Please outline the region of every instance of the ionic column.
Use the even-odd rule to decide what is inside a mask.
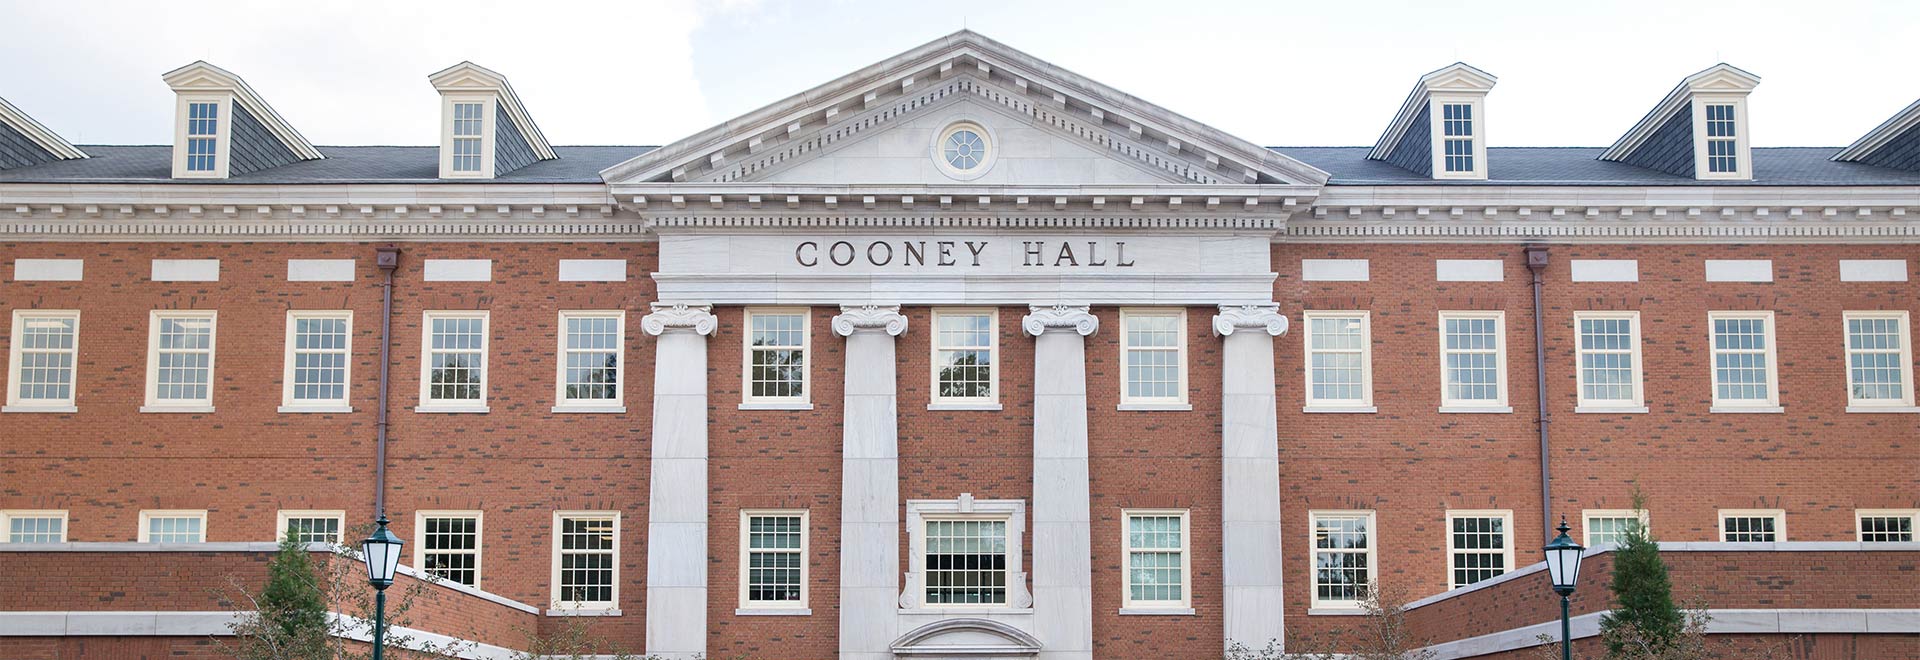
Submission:
[[[708,551],[707,338],[718,326],[709,305],[656,304],[642,320],[643,331],[658,337],[656,344],[647,550],[646,653],[679,660],[705,653],[708,597],[707,580]]]
[[[1272,302],[1252,305],[1222,305],[1213,322],[1215,332],[1224,337],[1222,419],[1223,607],[1226,640],[1255,649],[1264,648],[1270,640],[1284,643],[1283,597],[1277,421],[1273,338],[1285,333],[1289,323]]]
[[[1033,527],[1033,588],[1035,636],[1043,643],[1041,658],[1088,659],[1092,657],[1091,549],[1087,411],[1084,338],[1097,330],[1098,320],[1086,306],[1035,306],[1023,320],[1024,331],[1035,336]]]
[[[839,640],[841,660],[891,660],[890,645],[899,634],[897,616],[899,593],[899,518],[895,338],[907,331],[907,318],[899,313],[899,306],[868,306],[842,306],[842,313],[832,319],[833,332],[848,338],[845,350],[840,578]]]

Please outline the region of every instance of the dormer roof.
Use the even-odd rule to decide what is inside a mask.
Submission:
[[[55,161],[88,158],[86,154],[4,99],[0,97],[0,170],[29,166]]]
[[[1854,162],[1909,171],[1920,171],[1920,100],[1911,104],[1832,157],[1833,161]]]
[[[1600,156],[1600,160],[1627,161],[1682,112],[1691,112],[1692,99],[1700,93],[1722,93],[1743,96],[1751,92],[1761,81],[1758,76],[1725,63],[1720,63],[1685,78],[1648,113],[1625,134]]]
[[[1483,95],[1495,86],[1497,78],[1491,74],[1463,62],[1457,62],[1429,73],[1421,77],[1367,157],[1374,160],[1388,160],[1395,149],[1428,111],[1428,102],[1436,92],[1455,92],[1474,95]]]
[[[451,92],[490,92],[497,95],[500,108],[525,140],[537,160],[548,160],[559,158],[553,148],[535,123],[504,75],[468,61],[464,61],[430,75],[429,80],[442,95]]]
[[[197,61],[162,75],[164,81],[176,92],[228,92],[242,109],[262,126],[282,146],[293,154],[299,160],[312,160],[324,158],[322,154],[239,76],[205,61]]]

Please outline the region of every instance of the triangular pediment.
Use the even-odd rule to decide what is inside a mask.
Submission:
[[[961,31],[605,170],[601,176],[613,184],[730,183],[991,185],[995,172],[1025,185],[1248,185],[1319,186],[1329,178],[1326,172],[1082,77],[970,31]],[[997,159],[991,170],[981,176],[941,177],[934,147],[938,132],[967,119],[986,127]]]

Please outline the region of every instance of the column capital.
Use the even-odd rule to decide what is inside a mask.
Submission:
[[[1023,317],[1022,325],[1026,333],[1037,337],[1051,330],[1065,330],[1070,329],[1082,336],[1092,335],[1097,329],[1099,324],[1098,318],[1091,313],[1088,305],[1030,305],[1030,313]]]
[[[841,314],[834,316],[831,321],[831,327],[836,334],[843,336],[850,336],[856,332],[867,331],[882,331],[891,336],[899,336],[907,330],[909,320],[900,313],[900,305],[841,305]]]
[[[643,317],[641,325],[644,332],[656,336],[673,332],[692,332],[698,335],[710,335],[717,329],[717,319],[711,312],[712,306],[704,304],[670,303],[654,303],[650,306],[653,311]]]
[[[1249,330],[1262,329],[1268,334],[1274,336],[1285,334],[1289,326],[1288,318],[1278,312],[1278,303],[1263,303],[1232,305],[1219,305],[1220,313],[1213,317],[1213,326],[1216,333],[1222,336],[1228,336],[1239,330]]]

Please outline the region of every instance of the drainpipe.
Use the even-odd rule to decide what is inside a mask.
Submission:
[[[400,250],[394,246],[376,247],[376,265],[383,275],[383,291],[376,429],[375,519],[384,517],[386,513],[385,502],[387,440],[389,427],[389,382],[394,275],[398,262]]]
[[[1542,506],[1542,528],[1549,541],[1554,533],[1552,513],[1549,428],[1550,422],[1546,384],[1546,363],[1542,298],[1543,286],[1543,273],[1549,262],[1549,254],[1546,246],[1530,245],[1524,248],[1527,267],[1531,274],[1535,365],[1540,464],[1540,486]]]

